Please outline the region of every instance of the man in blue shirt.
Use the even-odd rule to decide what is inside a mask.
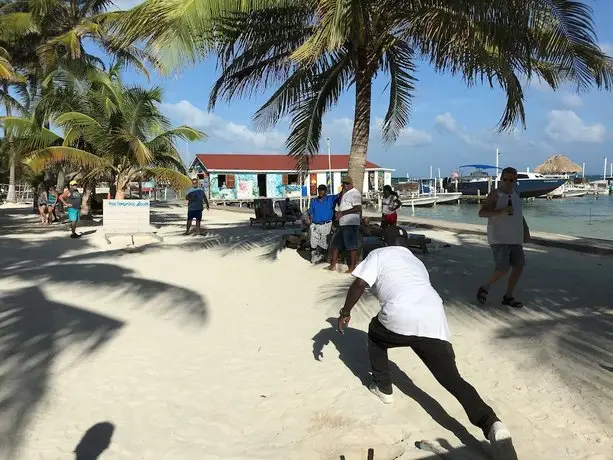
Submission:
[[[192,220],[196,218],[196,229],[194,235],[199,235],[203,210],[205,204],[208,211],[209,209],[209,203],[204,189],[199,186],[198,179],[194,178],[192,181],[192,188],[187,193],[185,198],[188,202],[187,225],[184,235],[188,235],[190,231]]]
[[[334,214],[334,209],[337,197],[334,195],[327,195],[327,186],[322,184],[318,186],[318,197],[312,200],[308,211],[311,223],[310,227],[311,237],[310,235],[311,253],[311,262],[315,264],[321,262],[327,253],[328,247],[328,237],[331,231]]]

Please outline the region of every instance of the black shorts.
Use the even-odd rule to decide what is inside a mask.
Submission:
[[[193,211],[188,211],[187,217],[188,221],[192,221],[194,219],[198,220],[196,221],[201,221],[202,217],[202,210],[191,210]]]

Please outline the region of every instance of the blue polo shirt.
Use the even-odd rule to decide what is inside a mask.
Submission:
[[[334,208],[336,199],[336,195],[327,195],[321,199],[319,198],[312,199],[310,204],[309,213],[312,219],[313,223],[318,224],[329,222],[333,220],[334,212]]]
[[[187,191],[186,197],[189,196],[188,201],[188,211],[202,211],[204,208],[203,202],[205,195],[204,189],[199,187],[195,188],[192,188]]]

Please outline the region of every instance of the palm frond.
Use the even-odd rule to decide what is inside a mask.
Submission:
[[[47,166],[58,163],[64,163],[72,166],[90,169],[100,167],[104,165],[103,159],[89,152],[77,148],[60,146],[50,147],[34,151],[29,153],[24,161],[33,171],[39,172],[44,170]]]
[[[125,133],[117,136],[118,138],[127,143],[129,151],[133,156],[137,164],[142,166],[151,164],[154,159],[154,154],[144,142],[136,136],[130,133]]]
[[[386,113],[382,127],[382,137],[385,142],[389,144],[395,142],[401,131],[407,124],[411,115],[412,99],[415,89],[416,78],[412,75],[417,71],[413,61],[413,51],[409,45],[403,41],[398,41],[386,50],[387,66],[389,71],[390,79],[389,89],[390,93],[388,109]]]
[[[66,112],[56,118],[55,120],[57,124],[69,128],[67,129],[77,128],[81,130],[87,129],[89,130],[93,129],[98,130],[103,129],[99,122],[90,116],[86,114],[77,112]]]
[[[319,152],[319,143],[324,113],[337,102],[343,90],[352,84],[353,78],[352,55],[341,49],[326,69],[311,76],[311,81],[308,90],[303,96],[301,100],[292,107],[291,112],[292,116],[290,124],[291,131],[286,143],[289,155],[297,158],[300,169],[307,169],[309,157]],[[282,99],[278,99],[281,104]]]
[[[154,167],[152,168],[142,168],[139,172],[145,176],[155,178],[155,181],[169,183],[175,190],[184,190],[190,187],[191,183],[191,179],[184,174],[173,169],[158,167]]]

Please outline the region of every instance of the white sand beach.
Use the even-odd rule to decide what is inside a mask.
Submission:
[[[357,306],[349,330],[342,336],[330,325],[343,303],[350,277],[311,266],[295,250],[279,250],[280,235],[289,231],[249,228],[248,215],[215,209],[204,216],[205,237],[182,237],[184,208],[168,206],[155,208],[152,220],[165,240],[161,243],[147,237],[115,237],[108,246],[97,226],[81,229],[86,235],[74,241],[62,227],[43,228],[27,207],[2,207],[0,213],[0,458],[10,460],[213,460],[366,459],[367,449],[374,448],[376,460],[439,459],[434,454],[413,447],[416,440],[438,440],[450,449],[449,459],[487,459],[488,446],[478,428],[471,426],[460,404],[439,385],[410,349],[392,350],[396,400],[392,406],[385,406],[362,385],[368,377],[367,325],[379,307],[372,295]],[[460,371],[511,430],[518,457],[523,460],[575,459],[610,460],[613,454],[613,309],[611,281],[613,258],[529,245],[526,272],[516,295],[527,307],[517,312],[498,305],[504,286],[493,288],[487,307],[474,306],[474,291],[491,269],[490,251],[481,237],[421,230],[435,241],[431,254],[422,257],[431,274],[432,283],[444,299]]]

